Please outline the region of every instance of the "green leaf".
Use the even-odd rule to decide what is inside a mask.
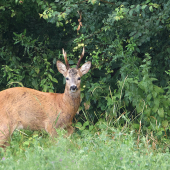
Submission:
[[[113,105],[113,102],[111,98],[109,97],[107,100],[107,104],[108,106]]]
[[[82,125],[85,127],[89,125],[89,122],[87,121]]]
[[[169,54],[170,54],[170,48],[168,48],[166,49]]]
[[[0,6],[0,10],[1,10],[5,11],[5,7],[4,6]]]
[[[158,106],[155,105],[152,109],[153,112],[156,113],[158,109]]]
[[[144,110],[144,114],[146,114],[149,118],[151,111],[151,110],[152,109],[148,108]]]
[[[132,16],[133,15],[133,11],[132,8],[129,12],[129,15]]]
[[[139,12],[140,11],[140,7],[139,3],[136,7],[136,12]]]
[[[140,105],[142,104],[137,104],[136,107],[138,113],[142,111],[143,107],[143,106]]]
[[[92,131],[94,127],[95,126],[91,125],[89,127],[89,131]]]
[[[154,88],[154,90],[158,93],[164,93],[164,90],[161,88],[155,85]]]
[[[81,93],[81,99],[83,99],[85,95],[83,94],[85,93]]]
[[[141,9],[142,7],[142,11],[143,10],[148,6],[146,5],[142,5]]]
[[[160,99],[159,98],[155,98],[154,101],[155,106],[159,107]]]
[[[162,122],[162,126],[166,128],[168,126],[168,122],[169,121],[165,120],[163,121]]]
[[[153,98],[156,98],[157,94],[157,92],[155,91],[152,92]]]
[[[36,80],[34,79],[32,82],[33,87],[36,89],[38,89],[38,84]]]
[[[41,82],[41,84],[44,84],[46,81],[46,79],[43,79]]]
[[[52,81],[56,83],[58,83],[58,80],[56,78],[52,78]]]
[[[135,123],[132,125],[134,129],[139,129],[139,124],[135,124]]]
[[[148,94],[150,95],[147,95],[147,101],[150,101],[151,97],[152,99],[152,94]]]
[[[34,134],[33,137],[33,138],[37,138],[38,136],[38,134]]]
[[[152,13],[153,11],[153,6],[150,6],[149,9]]]
[[[35,67],[35,71],[38,75],[40,70],[39,68],[40,67]]]
[[[140,81],[142,82],[139,82],[138,86],[143,90],[145,90],[146,86],[146,83],[144,81]]]
[[[136,31],[134,31],[129,34],[130,37],[134,35],[135,33],[136,35]]]
[[[54,73],[54,72],[51,68],[48,70],[52,73]]]
[[[162,131],[158,131],[160,132],[156,133],[156,136],[161,136],[162,135]]]
[[[30,144],[30,140],[29,142],[28,140],[24,142],[23,145],[24,146],[28,146]]]
[[[164,116],[164,109],[163,108],[159,108],[158,111],[159,116],[163,118]]]
[[[81,122],[77,122],[75,126],[75,127],[79,129],[83,127],[82,126]]]

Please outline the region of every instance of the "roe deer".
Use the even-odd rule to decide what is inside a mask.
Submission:
[[[77,64],[77,68],[70,68],[67,58],[67,53],[63,51],[63,55],[65,60],[66,66],[59,60],[56,64],[59,72],[66,78],[66,82],[65,89],[64,93],[49,93],[43,92],[28,88],[22,87],[18,87],[10,88],[0,92],[0,146],[2,147],[6,145],[9,138],[12,134],[15,129],[23,129],[38,130],[43,129],[47,131],[51,136],[57,136],[56,128],[63,128],[67,130],[67,135],[73,133],[72,121],[80,105],[80,85],[81,77],[88,72],[91,66],[91,62],[85,62],[79,69],[80,62],[84,55],[84,47],[81,56]]]

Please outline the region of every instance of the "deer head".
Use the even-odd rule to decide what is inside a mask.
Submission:
[[[66,86],[65,91],[70,92],[68,93],[73,93],[80,92],[80,87],[81,77],[88,72],[91,66],[91,62],[90,61],[85,63],[86,64],[83,64],[79,69],[80,63],[84,55],[85,50],[84,47],[80,58],[77,64],[76,68],[70,68],[67,58],[67,55],[63,48],[62,50],[66,65],[61,62],[62,61],[57,61],[57,65],[56,63],[59,72],[66,78]]]

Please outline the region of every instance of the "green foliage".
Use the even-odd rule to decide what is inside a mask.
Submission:
[[[11,52],[6,58],[7,52],[7,50],[1,49],[1,53],[2,57],[4,56],[5,65],[2,65],[2,69],[1,67],[2,73],[2,82],[5,82],[4,79],[7,79],[8,84],[12,84],[16,82],[24,82],[24,84],[28,87],[32,87],[36,89],[41,89],[44,91],[49,91],[53,92],[54,90],[53,84],[52,82],[58,83],[57,79],[55,78],[54,77],[54,72],[51,68],[51,63],[48,61],[49,55],[53,55],[54,52],[51,51],[46,48],[42,43],[38,43],[38,39],[32,40],[32,38],[30,37],[26,37],[26,29],[23,33],[19,34],[14,33],[14,44],[18,44],[22,46],[23,48],[23,58],[20,58],[16,56],[13,56]],[[26,62],[24,61],[26,58]]]
[[[83,1],[49,0],[45,1],[37,0],[17,1],[2,1],[0,9],[1,13],[0,18],[2,22],[0,29],[0,90],[5,89],[7,84],[11,86],[24,86],[40,90],[54,92],[63,92],[64,86],[64,79],[58,72],[55,65],[57,59],[64,60],[60,52],[63,47],[68,54],[70,64],[75,65],[84,45],[86,50],[84,62],[88,60],[92,61],[92,67],[90,72],[82,78],[82,103],[89,105],[88,109],[82,104],[80,108],[80,113],[77,117],[80,132],[84,130],[92,131],[96,123],[100,120],[106,120],[109,126],[117,126],[126,124],[130,124],[133,128],[138,129],[141,120],[143,132],[154,132],[160,140],[164,135],[168,138],[169,134],[170,110],[169,106],[170,100],[170,88],[169,84],[170,80],[169,68],[170,40],[169,36],[170,32],[170,0],[166,1],[161,0],[147,1],[135,0],[125,1],[102,1],[97,0]],[[89,122],[88,126],[85,122]]]
[[[152,150],[151,144],[147,142],[147,138],[145,137],[142,138],[140,143],[137,148],[137,146],[133,136],[134,135],[133,131],[129,134],[124,132],[123,128],[120,132],[118,129],[108,127],[110,133],[102,128],[100,133],[90,134],[84,134],[83,138],[79,136],[75,136],[67,138],[62,138],[63,132],[60,133],[59,137],[55,139],[53,145],[44,146],[45,142],[49,144],[49,139],[47,139],[42,142],[42,139],[36,135],[33,135],[30,141],[30,138],[18,147],[17,143],[12,150],[8,148],[4,152],[0,147],[0,169],[38,169],[93,169],[140,169],[159,169],[157,168],[166,169],[170,169],[167,167],[170,167],[168,162],[170,161],[169,150],[168,148],[165,149],[165,153],[157,152]],[[100,123],[100,128],[102,125]]]

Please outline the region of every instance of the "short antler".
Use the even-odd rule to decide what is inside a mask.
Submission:
[[[83,46],[83,50],[80,58],[77,64],[76,68],[78,69],[80,65],[80,63],[84,55],[85,49]]]
[[[70,68],[67,58],[67,53],[63,50],[65,49],[62,49],[64,58],[65,59],[66,67],[68,70]]]

